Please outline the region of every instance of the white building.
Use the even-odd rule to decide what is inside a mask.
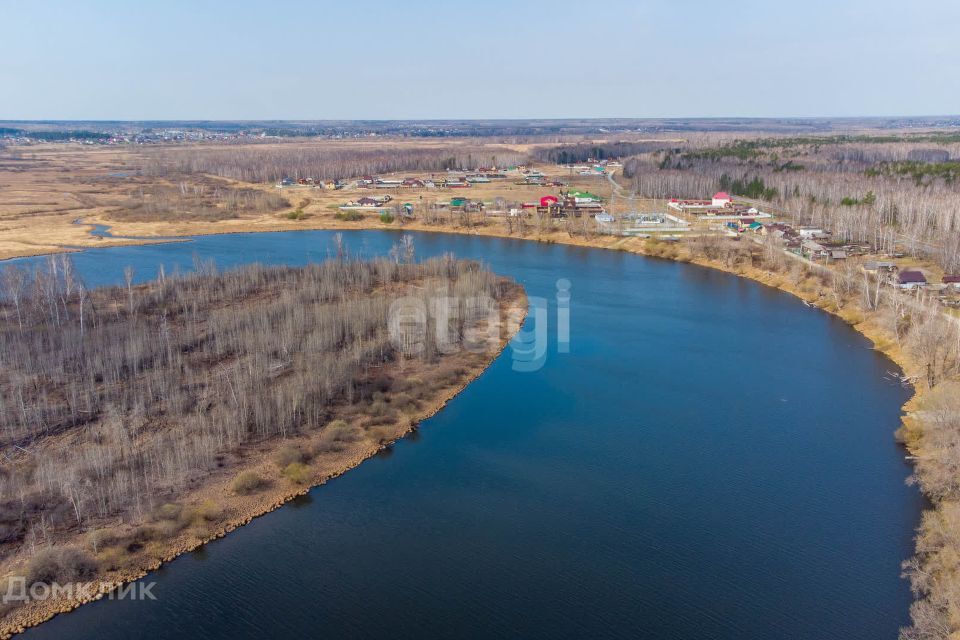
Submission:
[[[725,192],[718,192],[713,195],[711,207],[724,207],[730,204],[732,201],[731,197]]]

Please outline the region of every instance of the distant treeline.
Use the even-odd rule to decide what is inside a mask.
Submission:
[[[960,175],[960,161],[940,162],[922,162],[910,160],[906,161],[889,163],[885,162],[869,168],[864,172],[869,176],[910,176],[918,186],[924,184],[925,181],[940,179],[949,184],[953,184]]]
[[[684,159],[697,159],[720,160],[726,158],[736,158],[742,160],[754,159],[766,153],[808,147],[816,153],[822,147],[848,145],[885,145],[899,143],[929,143],[948,144],[960,142],[960,133],[944,132],[942,133],[916,134],[853,135],[811,136],[793,136],[747,139],[737,139],[732,142],[683,152]]]
[[[339,148],[335,146],[305,148],[299,145],[254,146],[183,148],[156,152],[147,151],[145,173],[164,176],[170,173],[202,173],[255,183],[273,182],[285,178],[343,179],[355,176],[403,171],[445,171],[449,169],[468,170],[490,165],[504,166],[522,163],[526,157],[519,153],[499,150],[493,151],[479,147],[453,147],[441,149],[429,147]]]
[[[645,142],[616,142],[600,144],[576,144],[537,149],[532,155],[536,160],[558,164],[582,163],[592,159],[599,160],[617,158],[649,152],[663,148],[665,143]]]
[[[3,127],[0,127],[0,136],[9,137],[25,137],[36,140],[43,141],[52,142],[74,140],[95,140],[99,141],[111,139],[112,135],[107,133],[84,130],[40,130],[36,131]]]

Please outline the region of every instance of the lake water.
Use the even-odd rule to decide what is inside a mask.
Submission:
[[[773,289],[707,269],[607,251],[490,238],[414,234],[419,258],[450,251],[461,257],[480,258],[550,302],[549,347],[542,369],[517,372],[510,350],[416,434],[385,454],[193,554],[182,557],[150,576],[156,601],[100,601],[28,631],[26,638],[233,638],[246,636],[352,638],[526,637],[567,638],[892,639],[908,620],[909,590],[898,565],[912,553],[911,537],[923,503],[917,491],[903,484],[910,470],[892,436],[908,393],[885,377],[894,366],[844,323]],[[254,261],[293,264],[322,260],[330,253],[331,232],[206,236],[187,243],[92,250],[73,256],[88,285],[119,283],[127,264],[141,280],[210,258],[222,267]],[[570,353],[557,352],[555,301],[557,278],[570,280]],[[385,253],[399,235],[388,232],[343,233],[351,251],[368,255]]]

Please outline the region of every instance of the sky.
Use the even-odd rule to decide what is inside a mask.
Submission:
[[[418,119],[614,117],[755,117],[948,115],[960,113],[960,0],[803,0],[577,0],[433,0],[306,2],[213,1],[0,0],[0,119]]]

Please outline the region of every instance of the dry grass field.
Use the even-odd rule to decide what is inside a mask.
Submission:
[[[278,189],[273,182],[247,182],[195,172],[155,171],[156,165],[187,153],[229,149],[260,153],[275,150],[308,154],[312,152],[397,154],[415,150],[427,153],[434,150],[475,157],[478,165],[504,153],[522,158],[537,146],[529,143],[477,142],[473,140],[373,140],[271,142],[245,145],[183,145],[150,148],[91,146],[72,144],[37,144],[0,150],[0,259],[67,251],[74,248],[143,243],[150,237],[219,233],[350,227],[335,218],[338,206],[366,195],[391,196],[394,203],[411,202],[417,210],[461,196],[485,202],[488,209],[500,199],[508,203],[531,202],[560,190],[555,186],[518,185],[519,173],[485,184],[476,184],[464,189],[397,188],[393,189],[361,189],[349,182],[356,175],[342,175],[348,186],[340,191],[295,185]],[[580,176],[552,165],[537,165],[548,177],[561,180],[570,188],[588,190],[606,198],[612,193],[612,184],[603,176]],[[444,171],[412,170],[379,174],[385,178],[445,176]],[[109,225],[115,238],[99,238],[88,233],[94,224]],[[364,216],[377,218],[371,211]]]

